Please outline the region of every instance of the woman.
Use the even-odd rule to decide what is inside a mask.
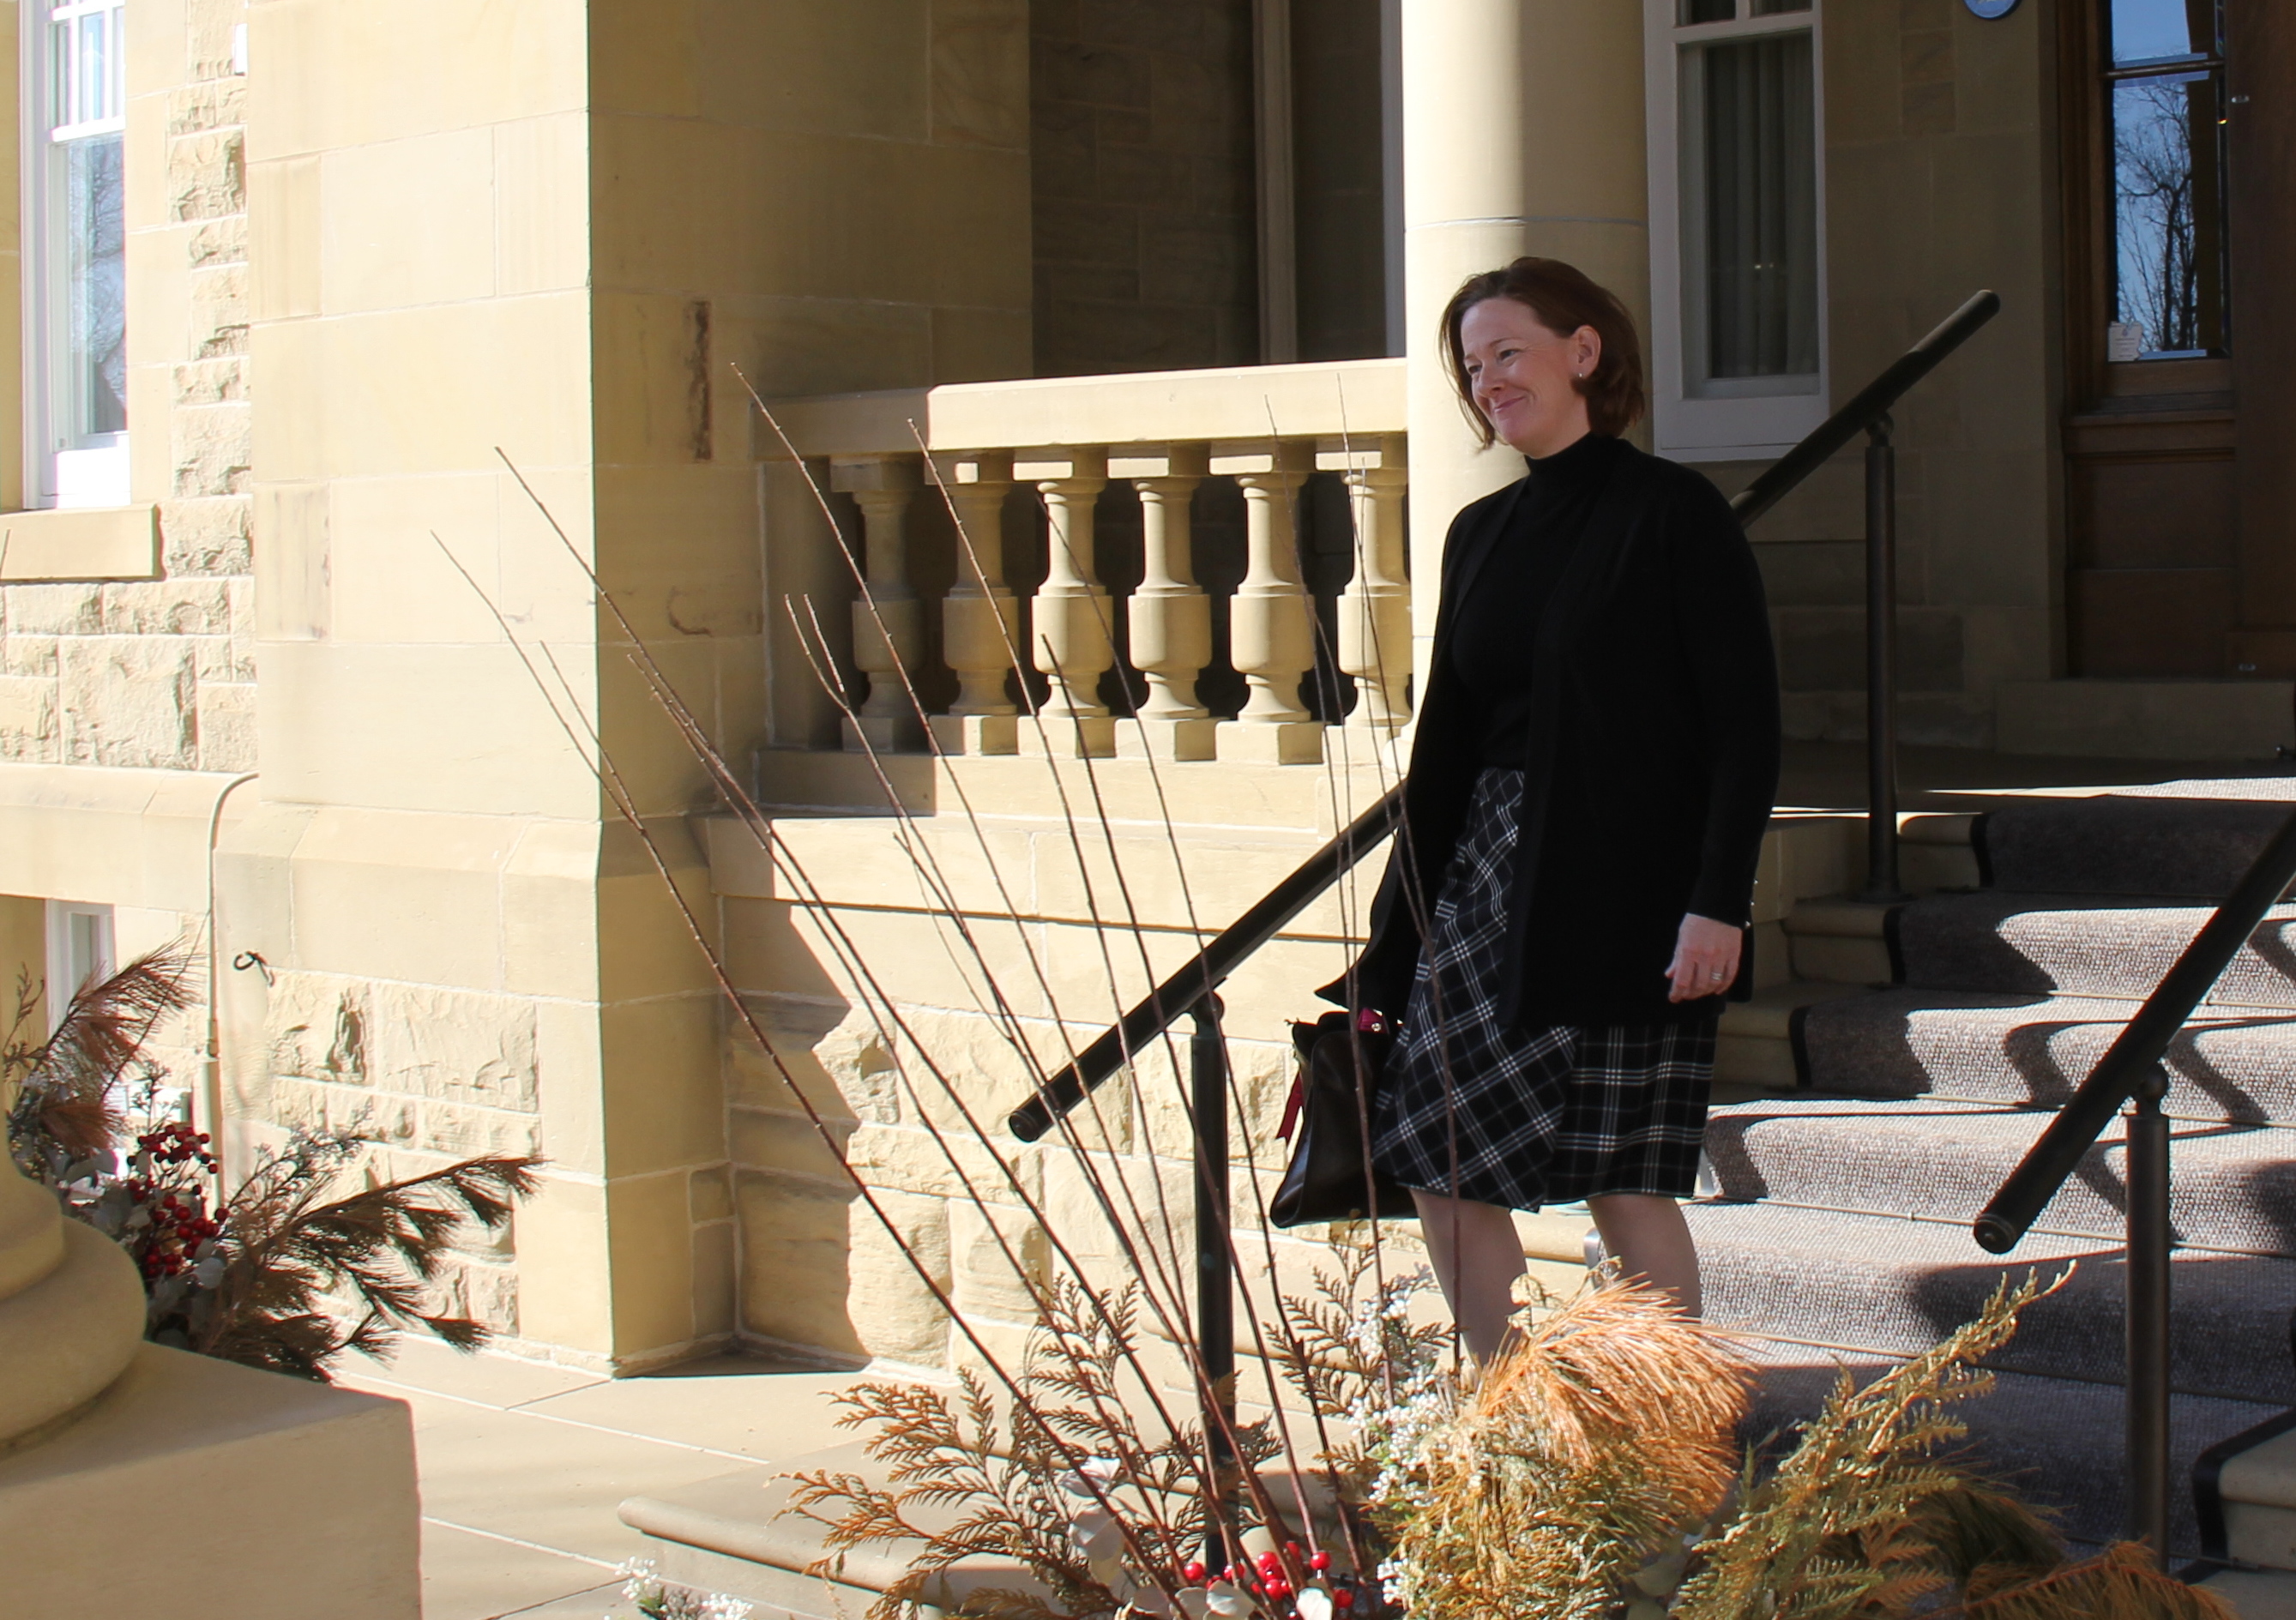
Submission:
[[[1702,477],[1622,440],[1644,404],[1638,342],[1619,300],[1568,264],[1529,258],[1467,281],[1444,312],[1442,346],[1463,403],[1488,446],[1500,438],[1529,460],[1526,477],[1459,512],[1446,541],[1433,654],[1405,791],[1405,821],[1373,914],[1371,943],[1332,998],[1403,1017],[1373,1119],[1374,1160],[1413,1193],[1441,1283],[1470,1352],[1487,1361],[1502,1348],[1524,1258],[1510,1211],[1585,1199],[1611,1256],[1699,1312],[1698,1260],[1677,1200],[1693,1194],[1721,998],[1742,977],[1751,886],[1779,767],[1779,702],[1764,595],[1751,549],[1721,495]]]

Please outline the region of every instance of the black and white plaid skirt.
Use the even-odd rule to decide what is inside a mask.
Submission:
[[[1693,1197],[1714,1059],[1715,1020],[1513,1029],[1501,1024],[1499,985],[1522,772],[1486,768],[1480,776],[1471,813],[1439,893],[1399,1039],[1388,1061],[1374,1115],[1373,1150],[1378,1167],[1405,1186],[1523,1210],[1618,1192]]]

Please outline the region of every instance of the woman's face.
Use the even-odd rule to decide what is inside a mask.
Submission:
[[[1461,321],[1461,348],[1475,402],[1500,439],[1522,454],[1539,458],[1566,448],[1590,430],[1586,401],[1575,385],[1592,372],[1601,356],[1601,340],[1593,328],[1583,326],[1565,336],[1547,329],[1530,307],[1509,299],[1494,297],[1470,307]]]

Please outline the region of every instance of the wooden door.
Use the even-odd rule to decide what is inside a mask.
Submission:
[[[2232,635],[2242,618],[2234,358],[2247,336],[2227,215],[2228,94],[2223,0],[2060,0],[2060,53],[2066,241],[2067,655],[2070,675],[2095,677],[2213,677],[2233,673]]]

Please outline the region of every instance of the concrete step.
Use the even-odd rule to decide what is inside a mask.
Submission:
[[[2243,1620],[2296,1620],[2296,1575],[2276,1569],[2219,1571],[2194,1583],[2202,1590],[2211,1592],[2226,1601]]]
[[[2202,1556],[2233,1565],[2296,1572],[2296,1411],[2284,1411],[2244,1432],[2219,1443],[2201,1456],[2194,1472]]]
[[[2007,1260],[1980,1251],[1965,1229],[1926,1221],[1771,1205],[1710,1202],[1686,1209],[1701,1256],[1707,1316],[1720,1326],[1767,1337],[1891,1357],[1918,1354],[1977,1315],[1997,1286],[2035,1274],[2053,1278],[2076,1261],[2070,1280],[2028,1311],[2016,1339],[1993,1361],[2000,1369],[2104,1384],[2118,1383],[2125,1364],[2125,1269],[2117,1246],[2087,1238],[2034,1234]],[[2296,1364],[2291,1364],[2290,1322],[2296,1314],[2296,1260],[2181,1250],[2173,1267],[2172,1383],[2182,1393],[2283,1406],[2296,1403]]]
[[[1898,977],[1889,932],[1891,915],[1900,907],[1844,898],[1832,898],[1800,902],[1784,921],[1794,979],[1869,987],[1893,983]]]
[[[1796,980],[1755,992],[1750,1001],[1727,1004],[1718,1027],[1715,1072],[1717,1083],[1767,1092],[1790,1092],[1805,1088],[1796,1055],[1794,1031],[1800,1010],[1822,1002],[1866,994],[1866,986]]]
[[[1719,1197],[1932,1221],[1964,1231],[2055,1116],[2046,1111],[1938,1097],[1902,1102],[1804,1097],[1759,1100],[1715,1108],[1709,1118],[1706,1150]],[[2179,1242],[2193,1248],[2284,1256],[2296,1254],[2296,1128],[2185,1122],[2174,1132],[2172,1215]],[[2036,1224],[2036,1231],[2118,1242],[2125,1228],[2125,1153],[2118,1125],[2090,1152]]]

